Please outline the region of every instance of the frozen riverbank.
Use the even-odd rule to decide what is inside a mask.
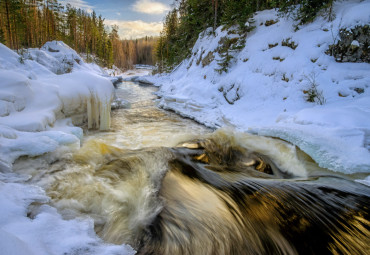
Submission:
[[[349,174],[361,172],[370,174],[370,65],[366,63],[344,63],[336,62],[335,58],[324,53],[339,39],[337,35],[342,28],[351,28],[370,24],[370,16],[368,12],[370,1],[339,1],[334,4],[335,19],[329,23],[326,17],[319,17],[312,23],[300,26],[298,30],[294,29],[295,22],[290,19],[279,17],[276,10],[260,11],[254,18],[253,25],[257,27],[247,34],[245,46],[241,51],[230,51],[232,60],[227,73],[217,73],[221,59],[219,51],[225,41],[237,39],[239,35],[233,33],[233,29],[224,30],[220,26],[216,31],[215,37],[209,29],[201,34],[193,49],[190,57],[184,61],[170,74],[142,78],[159,86],[160,106],[166,109],[170,109],[212,127],[231,126],[239,130],[261,135],[281,138],[298,146],[322,166],[333,171]]]
[[[3,254],[25,255],[76,254],[132,254],[136,253],[127,245],[110,245],[103,242],[94,232],[94,225],[91,219],[79,219],[67,220],[63,219],[56,209],[46,205],[50,199],[40,187],[25,183],[31,176],[12,173],[12,163],[21,156],[35,157],[50,152],[50,161],[58,160],[58,150],[64,154],[80,147],[80,141],[83,135],[83,130],[76,126],[86,122],[89,127],[104,130],[109,129],[110,119],[110,109],[114,91],[112,83],[106,72],[96,65],[85,63],[77,53],[62,42],[47,42],[41,49],[30,49],[18,54],[0,44],[0,219],[0,249]],[[36,216],[29,215],[29,208],[36,203],[43,203]]]

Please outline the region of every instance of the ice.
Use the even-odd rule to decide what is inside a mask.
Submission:
[[[259,135],[275,137],[281,138],[294,144],[313,158],[321,167],[349,174],[359,172],[369,172],[370,159],[368,150],[362,146],[354,146],[353,144],[349,150],[347,145],[354,141],[363,139],[363,132],[350,129],[331,129],[319,130],[315,127],[310,126],[296,127],[290,127],[275,127],[269,128],[251,129],[251,131]]]
[[[110,117],[110,110],[106,105],[110,105],[113,99],[114,88],[111,82],[107,79],[96,74],[85,71],[80,71],[58,76],[57,81],[52,78],[45,79],[49,82],[56,84],[63,89],[59,92],[59,96],[62,102],[64,117],[71,117],[87,113],[88,121],[90,123],[95,123],[92,125],[89,124],[89,128],[96,128],[101,130],[105,130],[109,129]],[[82,120],[76,120],[76,124],[81,124]]]
[[[145,75],[150,75],[152,72],[152,68],[151,66],[143,65],[137,65],[134,70],[129,70],[123,73],[119,76],[120,78],[121,76],[124,81],[140,81],[144,83],[148,83],[152,84],[152,82],[151,82],[145,78],[147,76]]]
[[[356,181],[365,185],[370,186],[370,176],[366,177],[365,179],[361,180],[356,180]]]
[[[72,124],[80,125],[87,120],[89,127],[107,131],[110,126],[110,105],[113,99],[114,89],[110,80],[106,76],[105,71],[95,65],[85,63],[80,56],[63,42],[54,41],[46,43],[41,49],[29,49],[18,55],[0,43],[0,141],[0,161],[3,169],[8,169],[16,158],[20,156],[37,156],[54,150],[62,145],[74,144],[83,137],[81,129],[71,128]],[[67,73],[56,70],[67,63],[71,64]],[[54,135],[51,131],[58,121],[59,131]],[[94,115],[87,109],[94,109]]]
[[[337,41],[339,29],[347,27],[349,28],[370,23],[369,7],[370,1],[338,1],[334,3],[335,19],[331,22],[319,15],[314,22],[301,26],[296,31],[292,19],[277,16],[276,10],[267,10],[259,12],[253,17],[256,28],[247,35],[245,46],[240,52],[231,53],[234,57],[228,72],[220,74],[215,71],[219,67],[217,63],[220,57],[216,50],[221,39],[226,36],[230,38],[237,36],[221,28],[217,28],[214,35],[208,31],[201,33],[193,48],[191,57],[185,60],[169,74],[142,77],[141,79],[161,87],[157,94],[161,97],[157,105],[165,109],[170,109],[212,127],[230,126],[242,131],[281,138],[293,143],[310,155],[320,166],[342,173],[370,172],[370,65],[366,63],[339,63],[331,56],[325,54],[329,46]],[[307,102],[307,93],[314,84],[322,95],[323,105]],[[215,59],[203,67],[201,59],[212,51]],[[295,49],[281,44],[288,39],[298,45]],[[276,24],[269,26],[264,25],[267,20],[279,20]]]
[[[170,109],[212,127],[229,126],[241,131],[282,138],[294,145],[286,145],[289,151],[294,151],[296,145],[311,156],[321,166],[331,170],[349,174],[361,172],[370,174],[370,65],[366,63],[338,63],[324,52],[334,43],[339,29],[370,23],[369,0],[361,1],[336,1],[334,6],[335,18],[331,23],[324,17],[319,17],[312,23],[302,26],[295,32],[293,20],[278,17],[275,9],[258,12],[254,19],[256,28],[248,34],[245,48],[234,54],[234,59],[228,73],[218,74],[215,70],[220,56],[215,51],[223,36],[236,37],[220,27],[212,34],[210,29],[201,34],[193,49],[191,58],[183,61],[171,74],[139,77],[150,72],[140,69],[136,72],[127,72],[119,75],[125,80],[132,79],[160,86],[158,105],[166,109]],[[20,156],[37,156],[63,148],[73,150],[79,147],[84,132],[77,125],[87,120],[88,126],[104,130],[109,129],[110,115],[109,111],[113,96],[113,88],[107,73],[118,74],[115,69],[105,71],[96,65],[85,63],[77,53],[62,42],[55,41],[46,43],[41,49],[31,49],[19,54],[0,44],[0,241],[1,254],[135,254],[129,246],[106,244],[96,236],[90,219],[63,220],[53,207],[46,205],[48,198],[40,188],[24,183],[29,177],[12,173],[12,163]],[[307,102],[305,93],[311,86],[314,81],[325,99],[324,105]],[[299,176],[305,176],[304,168],[290,159],[277,161],[278,165]],[[254,143],[251,139],[249,146],[261,152],[274,145]],[[215,59],[203,68],[200,58],[205,56],[214,51]],[[282,41],[289,38],[298,45],[296,50],[282,45]],[[277,19],[277,23],[268,27],[259,24]],[[358,181],[369,186],[370,176]],[[38,209],[29,205],[38,204]],[[277,44],[274,48],[267,44]]]
[[[88,127],[89,129],[93,128],[103,130],[109,130],[110,124],[110,119],[111,99],[101,100],[99,100],[99,98],[96,94],[92,93],[92,94],[87,101],[88,123]]]
[[[56,209],[46,205],[49,199],[41,188],[24,183],[31,177],[12,172],[12,163],[21,156],[33,157],[49,153],[50,157],[54,154],[66,153],[79,149],[84,130],[74,125],[81,124],[87,120],[88,124],[95,123],[92,127],[102,130],[108,130],[110,126],[110,106],[113,98],[114,88],[106,72],[95,64],[88,64],[73,50],[62,42],[54,41],[46,43],[41,49],[29,49],[17,54],[0,43],[0,205],[0,244],[1,254],[29,255],[70,254],[120,254],[127,255],[136,253],[132,248],[124,244],[118,245],[106,244],[95,234],[92,219],[83,219],[65,220],[57,213]]]
[[[104,244],[95,234],[92,219],[63,220],[55,209],[45,204],[49,199],[40,188],[29,185],[13,183],[6,183],[0,182],[0,216],[0,245],[3,254],[29,255],[30,254],[40,255],[59,254],[74,254],[78,253],[89,254],[121,254],[128,255],[135,254],[134,250],[130,247],[126,245],[118,245]],[[41,205],[37,210],[37,215],[33,215],[29,210],[30,203],[37,203]]]

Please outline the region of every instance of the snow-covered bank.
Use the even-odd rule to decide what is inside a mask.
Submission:
[[[83,132],[81,128],[75,126],[87,121],[89,127],[104,130],[109,129],[110,121],[110,109],[114,91],[113,85],[106,72],[96,65],[85,63],[77,53],[62,42],[47,42],[41,49],[31,49],[24,51],[19,55],[0,43],[0,219],[0,246],[1,254],[27,255],[32,254],[132,254],[136,253],[127,245],[108,245],[95,235],[93,220],[83,219],[64,220],[57,212],[55,208],[45,205],[49,199],[41,188],[23,183],[30,177],[12,173],[12,163],[21,156],[28,156],[32,157],[59,150],[68,151],[79,148]],[[37,215],[29,215],[29,208],[33,203],[42,204]]]
[[[295,30],[295,22],[290,19],[279,17],[276,10],[268,10],[257,13],[253,26],[257,27],[247,34],[245,47],[240,51],[229,51],[233,58],[227,73],[220,74],[215,70],[221,67],[217,64],[221,61],[220,48],[227,39],[239,38],[232,28],[224,31],[219,26],[214,37],[210,29],[201,34],[192,51],[192,55],[170,74],[144,78],[160,87],[160,106],[166,109],[170,109],[210,126],[233,126],[240,130],[267,136],[279,137],[298,146],[323,167],[343,173],[370,172],[370,63],[340,63],[335,61],[334,57],[325,54],[331,44],[337,43],[340,28],[351,28],[370,24],[370,0],[355,1],[336,1],[334,7],[335,19],[330,23],[326,17],[319,17],[312,23],[302,26]],[[311,99],[310,103],[307,99],[314,88],[317,95]]]
[[[151,74],[153,67],[154,66],[144,65],[136,65],[134,70],[129,70],[123,73],[121,76],[122,77],[124,81],[137,81],[142,82],[142,79],[147,80],[143,77]]]
[[[55,149],[60,145],[77,143],[82,136],[82,129],[72,126],[87,121],[90,128],[109,129],[110,115],[110,105],[113,95],[113,87],[109,79],[102,77],[106,73],[99,67],[92,64],[86,64],[77,53],[62,42],[47,42],[41,49],[30,49],[19,55],[0,43],[0,159],[1,165],[10,167],[12,162],[21,155],[36,156]]]
[[[37,215],[28,215],[28,208],[33,203],[46,203],[49,199],[39,187],[17,183],[9,183],[9,177],[5,184],[0,176],[0,214],[1,218],[0,223],[0,242],[1,254],[14,255],[30,255],[75,254],[107,255],[120,254],[135,254],[135,252],[131,247],[124,245],[111,245],[103,243],[95,234],[93,220],[83,219],[63,220],[60,214],[57,213],[56,209],[46,205],[41,206]],[[19,179],[17,181],[23,181]]]

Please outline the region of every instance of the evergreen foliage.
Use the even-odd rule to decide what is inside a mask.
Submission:
[[[97,19],[95,12],[90,14],[81,9],[77,9],[68,4],[65,9],[57,0],[0,0],[0,31],[3,31],[3,36],[0,35],[0,40],[6,44],[9,48],[16,49],[41,47],[45,42],[53,40],[62,40],[78,52],[83,52],[97,55],[104,65],[111,66],[112,62],[111,58],[113,55],[111,44],[108,43],[109,39],[106,31],[104,27],[104,20],[100,15]]]
[[[330,13],[332,5],[335,0],[285,0],[281,1],[280,8],[279,12],[285,15],[291,15],[291,13],[298,22],[299,20],[301,25],[313,21],[317,14],[320,10],[329,8]],[[328,14],[331,16],[331,13]]]
[[[165,72],[171,70],[183,60],[190,55],[190,51],[198,37],[200,33],[209,27],[213,27],[213,32],[218,26],[223,25],[227,28],[232,26],[236,26],[239,34],[245,36],[253,27],[244,25],[252,18],[254,13],[265,9],[278,8],[282,15],[291,15],[302,24],[312,21],[320,10],[330,7],[329,12],[331,17],[331,6],[335,0],[234,0],[213,0],[209,1],[199,0],[175,0],[174,8],[168,13],[164,22],[164,27],[157,44],[155,52],[159,72]],[[219,62],[220,67],[219,72],[227,71],[229,62],[232,58],[228,50],[220,54],[222,59]]]
[[[228,70],[231,64],[231,60],[235,57],[231,54],[240,50],[244,47],[245,43],[245,34],[241,35],[243,36],[230,38],[226,37],[221,38],[219,47],[217,48],[217,52],[218,52],[221,58],[217,61],[219,68],[215,70],[220,74],[223,72],[228,72]]]
[[[114,64],[121,69],[132,68],[134,64],[153,64],[153,50],[156,39],[147,37],[142,39],[134,40],[120,40],[117,26],[113,26],[112,29],[108,29],[104,23],[105,19],[94,12],[90,14],[83,10],[73,7],[68,3],[65,8],[56,0],[0,0],[0,42],[13,49],[19,50],[23,48],[32,48],[41,47],[46,41],[59,40],[63,41],[79,53],[85,53],[87,61],[94,61],[100,65],[110,67]],[[139,54],[143,50],[144,54]]]
[[[5,36],[4,32],[2,28],[0,28],[0,43],[4,44],[5,42]]]
[[[326,103],[326,100],[323,95],[323,91],[318,89],[318,84],[316,80],[316,74],[314,73],[309,74],[311,75],[305,76],[305,78],[310,86],[309,89],[304,91],[305,97],[307,102],[315,102],[320,105],[322,105]]]

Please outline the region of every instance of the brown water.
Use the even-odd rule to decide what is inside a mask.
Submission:
[[[96,232],[107,242],[120,244],[125,243],[132,245],[141,254],[367,254],[370,249],[370,209],[369,188],[352,180],[350,176],[336,175],[327,170],[319,168],[311,159],[294,146],[280,140],[256,136],[225,129],[214,132],[188,119],[181,118],[174,113],[159,109],[155,106],[156,88],[125,82],[117,90],[117,96],[130,102],[132,107],[114,111],[112,115],[112,128],[110,132],[89,132],[84,139],[82,148],[76,152],[51,155],[34,159],[21,159],[15,166],[18,172],[33,175],[29,182],[42,186],[51,198],[51,202],[65,218],[90,217],[94,219]],[[38,204],[30,208],[30,218],[37,214]]]

